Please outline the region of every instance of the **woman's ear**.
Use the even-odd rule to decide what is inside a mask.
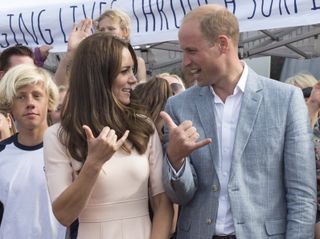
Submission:
[[[122,38],[129,41],[130,40],[129,37],[129,33],[127,29],[126,28],[122,28]]]

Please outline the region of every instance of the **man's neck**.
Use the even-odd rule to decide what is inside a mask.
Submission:
[[[43,138],[44,132],[47,127],[44,127],[46,128],[27,130],[20,130],[18,136],[18,142],[23,145],[28,146],[34,146],[39,144],[43,142]]]
[[[222,78],[225,78],[221,80],[222,85],[212,85],[213,88],[215,92],[220,98],[224,103],[226,99],[229,96],[233,94],[234,90],[238,83],[241,77],[242,73],[244,69],[244,66],[239,62],[240,63],[235,66],[237,67],[232,67],[231,71],[228,72],[225,77]]]

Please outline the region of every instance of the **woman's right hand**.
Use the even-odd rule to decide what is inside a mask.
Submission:
[[[102,131],[100,133],[98,137],[94,137],[94,136],[91,129],[86,125],[84,125],[83,128],[85,131],[87,140],[88,148],[88,154],[87,159],[89,160],[93,160],[101,166],[112,157],[113,154],[123,145],[127,138],[129,134],[129,130],[126,130],[126,131],[122,137],[118,140],[118,138],[114,130],[109,128],[110,127],[104,127]]]

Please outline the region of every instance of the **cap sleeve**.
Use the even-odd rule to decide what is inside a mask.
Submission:
[[[72,183],[74,176],[75,168],[81,168],[81,163],[71,159],[68,153],[66,148],[60,141],[58,137],[58,131],[61,124],[55,124],[47,129],[45,133],[43,142],[44,144],[44,155],[45,169],[48,187],[50,198],[52,202]]]
[[[151,196],[154,196],[160,193],[164,192],[164,189],[162,181],[162,172],[163,156],[163,152],[161,143],[157,132],[155,129],[155,133],[150,137],[149,144],[149,158],[148,156],[149,161],[150,171],[149,182],[150,192]]]

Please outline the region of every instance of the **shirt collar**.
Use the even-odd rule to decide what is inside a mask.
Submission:
[[[234,95],[238,94],[238,92],[244,93],[245,87],[247,81],[248,75],[248,68],[247,64],[243,61],[241,61],[241,63],[244,67],[243,71],[239,80],[233,92],[233,96]],[[210,90],[215,97],[215,103],[220,103],[222,102],[219,97],[214,91],[213,87],[211,86],[210,85]]]

